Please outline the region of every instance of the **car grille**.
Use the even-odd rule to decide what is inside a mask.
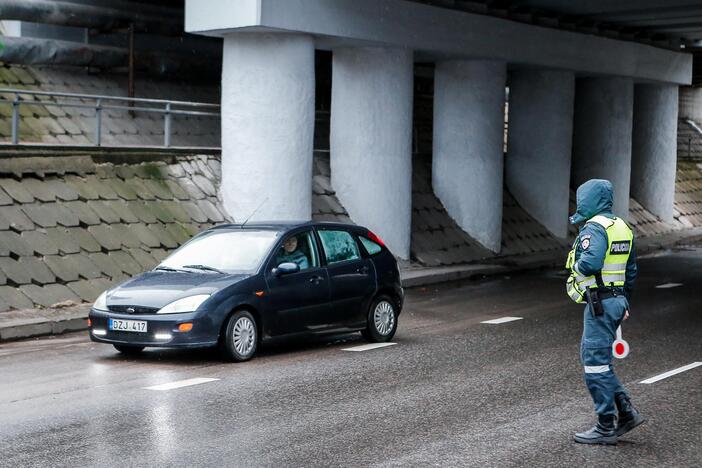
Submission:
[[[159,310],[158,308],[138,306],[122,305],[112,305],[108,307],[109,311],[118,313],[131,314],[155,314]]]

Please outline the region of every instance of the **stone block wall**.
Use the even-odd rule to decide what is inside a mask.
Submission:
[[[0,159],[0,310],[45,307],[91,301],[111,285],[153,267],[171,251],[201,230],[227,220],[217,198],[219,159],[214,156],[195,155],[170,158],[172,160],[125,164],[98,162],[89,156],[17,157]]]

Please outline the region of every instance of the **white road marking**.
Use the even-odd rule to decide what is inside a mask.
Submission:
[[[697,367],[702,366],[702,362],[694,362],[692,363],[681,367],[658,375],[642,381],[639,383],[644,384],[651,384],[664,379],[672,376],[692,369]]]
[[[190,386],[197,385],[214,381],[221,380],[216,378],[193,378],[191,379],[179,381],[162,384],[148,387],[144,387],[144,389],[159,391],[163,391]]]
[[[521,317],[501,317],[503,318],[494,319],[480,322],[480,323],[487,324],[500,324],[524,319]]]
[[[681,283],[664,283],[666,284],[661,284],[654,287],[660,289],[665,289],[678,287],[684,285]]]
[[[342,351],[359,352],[364,351],[391,346],[398,344],[390,341],[385,343],[378,343],[362,345],[349,348],[342,349]]]

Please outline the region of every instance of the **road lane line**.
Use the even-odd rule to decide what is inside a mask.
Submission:
[[[163,391],[206,383],[221,380],[216,378],[194,378],[190,379],[179,381],[162,384],[148,387],[144,387],[144,389],[151,390],[159,391]]]
[[[654,287],[660,289],[665,289],[678,287],[684,285],[681,283],[664,283],[666,284],[661,284]]]
[[[681,367],[658,375],[642,381],[639,383],[644,384],[651,384],[664,379],[672,376],[692,369],[697,367],[702,366],[702,362],[694,362],[692,363]]]
[[[342,349],[342,351],[359,352],[364,351],[391,346],[398,344],[390,341],[385,343],[379,343],[362,345],[349,348]]]
[[[494,319],[480,322],[480,323],[487,324],[500,324],[515,321],[524,319],[521,317],[501,317],[503,318]]]

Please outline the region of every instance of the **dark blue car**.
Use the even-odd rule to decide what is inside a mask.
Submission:
[[[220,346],[227,359],[243,362],[253,357],[260,342],[286,337],[360,331],[369,341],[382,342],[390,340],[395,333],[403,301],[403,292],[396,260],[378,236],[363,227],[334,223],[290,223],[223,224],[202,232],[175,251],[157,267],[103,293],[95,302],[90,312],[90,336],[93,341],[112,344],[122,353],[138,353],[146,347],[195,347]]]

